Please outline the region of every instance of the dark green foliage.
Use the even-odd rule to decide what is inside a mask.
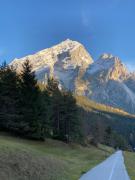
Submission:
[[[62,110],[63,116],[63,120],[64,124],[62,129],[63,131],[63,133],[62,133],[66,139],[67,142],[74,140],[79,140],[81,136],[81,131],[80,127],[81,123],[79,118],[79,114],[78,109],[76,105],[76,101],[71,92],[66,92],[64,93],[63,94],[63,106]]]
[[[29,138],[39,139],[43,139],[46,137],[53,137],[53,138],[68,142],[77,140],[80,136],[80,122],[78,116],[78,109],[76,103],[76,101],[71,92],[67,92],[59,89],[58,84],[56,80],[52,78],[48,79],[48,83],[45,88],[39,89],[36,78],[31,66],[28,60],[23,64],[23,71],[18,75],[14,69],[10,67],[5,64],[1,66],[0,73],[0,107],[1,105],[0,112],[0,128],[10,131]]]
[[[4,64],[0,67],[0,127],[3,128],[8,129],[12,129],[13,127],[13,122],[15,122],[17,120],[18,116],[18,99],[19,95],[18,91],[19,87],[18,80],[19,82],[19,78],[16,73],[12,67],[10,68],[6,63],[2,63]]]
[[[27,135],[25,136],[30,136],[30,137],[39,139],[43,136],[44,136],[42,127],[41,126],[41,121],[42,107],[40,101],[40,92],[39,88],[37,84],[37,79],[36,81],[34,72],[32,72],[31,68],[32,68],[28,61],[26,61],[23,66],[23,70],[21,74],[20,87],[20,113],[22,118],[20,119],[21,121],[21,125],[23,125],[19,127],[21,128],[23,134]]]
[[[74,141],[80,142],[82,143],[86,138],[88,143],[89,142],[97,146],[99,142],[117,148],[125,149],[130,146],[135,147],[135,124],[134,117],[129,115],[129,114],[118,111],[118,113],[114,109],[108,112],[103,109],[99,110],[100,106],[96,111],[96,106],[93,102],[91,107],[90,101],[81,98],[82,107],[76,105],[76,99],[72,93],[59,88],[59,82],[53,78],[49,78],[46,87],[40,84],[40,87],[37,83],[34,72],[32,72],[32,68],[28,61],[26,61],[23,66],[23,70],[19,76],[13,68],[8,66],[4,63],[0,68],[0,129],[10,131],[29,138],[40,139],[45,139],[45,137],[49,137],[67,142],[68,143]]]
[[[46,89],[50,97],[51,104],[51,108],[50,108],[52,112],[51,114],[51,118],[50,120],[52,129],[51,131],[53,138],[61,140],[68,142],[77,140],[81,137],[80,134],[80,123],[78,115],[78,108],[76,104],[76,101],[71,92],[67,92],[63,90],[60,90],[58,86],[58,82],[52,78],[51,77],[48,81],[48,83]]]
[[[52,125],[51,120],[52,110],[51,99],[47,91],[46,90],[42,90],[44,91],[40,92],[40,102],[42,106],[40,107],[42,107],[41,120],[41,124],[44,135],[44,137],[51,137]]]
[[[109,126],[105,129],[105,133],[104,140],[106,144],[106,145],[110,145],[111,144],[112,130],[110,126]]]
[[[127,142],[123,136],[118,134],[119,133],[113,132],[112,137],[110,140],[111,140],[109,145],[115,148],[116,149],[120,149],[125,150],[129,149],[128,143]]]
[[[134,149],[135,145],[135,132],[133,133],[132,131],[129,136],[129,142],[132,148]]]
[[[135,134],[135,118],[123,115],[115,114],[116,113],[102,112],[96,111],[95,109],[91,111],[86,111],[85,109],[81,108],[80,109],[81,115],[81,119],[83,119],[83,132],[85,132],[85,136],[86,140],[88,137],[88,142],[94,144],[94,145],[98,145],[98,143],[102,143],[113,147],[116,148],[126,149],[131,150],[131,147],[134,147],[135,139],[134,140]],[[131,137],[131,133],[132,131],[132,135]]]
[[[59,139],[60,137],[60,128],[62,117],[61,113],[62,107],[62,94],[58,87],[58,83],[55,79],[51,78],[49,80],[48,78],[48,83],[46,89],[47,93],[48,92],[50,99],[51,104],[50,108],[51,112],[50,123],[52,129],[51,130],[51,134],[53,137],[54,138]]]

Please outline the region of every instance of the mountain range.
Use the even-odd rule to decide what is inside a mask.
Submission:
[[[45,49],[34,54],[18,59],[14,59],[10,64],[16,69],[18,73],[22,71],[22,65],[27,59],[32,66],[32,70],[35,71],[37,79],[42,83],[45,84],[48,77],[52,77],[56,78],[59,82],[60,87],[64,87],[64,88],[72,91],[77,95],[81,96],[85,96],[94,101],[98,103],[108,105],[113,107],[122,109],[127,112],[134,114],[135,112],[135,73],[133,72],[131,73],[118,57],[114,56],[111,54],[105,53],[100,56],[99,59],[94,61],[92,57],[81,43],[68,39],[55,46]]]

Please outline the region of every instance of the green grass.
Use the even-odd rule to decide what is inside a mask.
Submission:
[[[135,180],[135,153],[131,152],[124,152],[125,164],[129,175],[131,179],[131,180]]]
[[[0,135],[0,180],[35,180],[73,180],[77,180],[82,174],[90,169],[105,159],[109,155],[114,151],[111,148],[101,145],[97,148],[92,146],[90,147],[83,147],[76,144],[72,144],[68,145],[59,141],[50,140],[49,138],[46,142],[42,142],[27,140],[22,139],[13,137],[6,135]]]

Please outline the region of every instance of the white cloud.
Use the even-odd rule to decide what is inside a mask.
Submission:
[[[82,24],[86,27],[90,26],[89,25],[89,20],[87,15],[83,9],[82,11]]]
[[[89,13],[88,13],[86,8],[82,8],[81,16],[82,26],[83,24],[84,28],[87,28],[87,31],[92,32],[90,33],[94,32],[94,28],[95,30],[93,20],[90,16]]]

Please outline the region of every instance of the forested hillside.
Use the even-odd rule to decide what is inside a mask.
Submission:
[[[78,110],[76,105],[76,101],[72,94],[72,93],[64,91],[59,89],[57,81],[52,78],[48,79],[48,84],[44,89],[40,90],[36,80],[34,72],[31,71],[31,66],[27,60],[23,66],[23,71],[18,75],[15,70],[11,67],[5,64],[2,65],[0,71],[0,101],[1,105],[0,112],[0,126],[1,130],[6,130],[25,137],[30,138],[43,140],[47,137],[58,139],[69,142],[73,140],[77,140],[80,136],[80,122],[78,116]]]
[[[28,60],[23,64],[23,70],[18,74],[13,67],[7,65],[4,62],[0,68],[0,103],[1,107],[0,112],[0,127],[1,131],[7,131],[20,136],[27,138],[40,140],[44,140],[49,137],[50,138],[57,139],[67,143],[74,142],[82,143],[80,144],[85,145],[92,144],[96,146],[101,143],[114,147],[114,148],[129,149],[131,150],[134,146],[134,142],[135,136],[134,132],[135,128],[135,117],[121,110],[113,108],[103,105],[95,103],[91,101],[84,97],[76,97],[70,92],[65,90],[60,87],[58,81],[52,77],[48,78],[47,84],[45,85],[38,83],[36,79],[35,74],[32,70],[32,67]]]
[[[83,120],[83,132],[85,132],[85,136],[90,138],[88,139],[96,144],[99,142],[116,148],[118,147],[122,149],[126,149],[130,150],[135,147],[135,120],[135,116],[123,111],[123,110],[118,109],[107,106],[100,104],[94,103],[96,102],[91,101],[85,97],[80,96],[76,96],[77,103],[80,108],[80,115]]]

